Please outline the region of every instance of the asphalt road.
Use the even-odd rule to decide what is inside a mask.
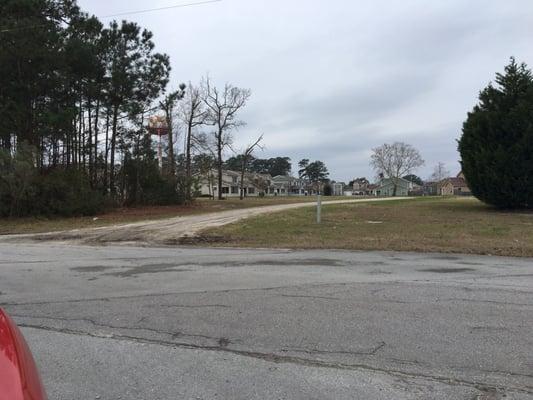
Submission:
[[[38,361],[50,399],[465,399],[469,400],[533,399],[533,260],[475,256],[373,252],[307,251],[66,246],[59,244],[5,244],[0,244],[0,304],[19,322]]]

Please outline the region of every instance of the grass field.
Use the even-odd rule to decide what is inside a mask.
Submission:
[[[533,212],[506,212],[493,209],[472,198],[419,198],[381,203],[366,203],[324,206],[321,226],[315,223],[315,208],[304,208],[256,217],[230,225],[205,231],[201,234],[210,242],[224,246],[298,248],[321,248],[367,250],[385,250],[463,253],[522,256],[533,256]]]
[[[148,207],[118,208],[94,217],[54,218],[22,218],[0,219],[0,235],[7,234],[39,233],[74,229],[95,227],[148,220],[152,220],[228,210],[279,204],[285,204],[299,202],[309,202],[316,201],[316,197],[269,197],[257,198],[236,199],[232,198],[221,201],[217,201],[209,199],[197,199],[191,205],[183,206],[158,206]],[[347,199],[345,197],[328,197],[327,200]]]

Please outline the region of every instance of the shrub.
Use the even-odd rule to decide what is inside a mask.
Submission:
[[[533,208],[533,76],[524,64],[518,65],[512,58],[510,63],[505,69],[505,74],[497,74],[496,86],[490,85],[479,94],[479,102],[469,114],[463,126],[463,133],[458,145],[464,175],[474,195],[484,202],[502,208]]]
[[[0,216],[5,217],[34,216],[41,215],[50,216],[59,215],[63,216],[86,215],[92,215],[102,210],[104,205],[102,195],[91,188],[85,172],[75,169],[56,169],[39,173],[34,162],[34,153],[31,148],[21,144],[16,153],[12,154],[6,151],[0,151]]]
[[[55,169],[39,177],[36,185],[36,193],[37,197],[36,202],[37,212],[32,214],[73,216],[86,215],[93,215],[103,210],[104,206],[104,202],[103,197],[100,192],[93,190],[90,185],[89,180],[85,172],[71,168],[69,169]]]
[[[37,174],[37,170],[34,166],[33,155],[30,147],[22,144],[17,152],[13,156],[8,150],[0,150],[0,216],[4,217],[8,216],[27,215],[34,204],[35,196],[35,189],[34,185]]]
[[[125,205],[159,205],[182,204],[185,198],[185,189],[184,180],[176,177],[162,175],[157,164],[157,161],[149,159],[137,159],[127,156],[119,175],[123,181],[122,193]]]

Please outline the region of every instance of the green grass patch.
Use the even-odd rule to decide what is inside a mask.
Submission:
[[[313,248],[323,248],[365,250],[387,250],[464,253],[521,256],[533,256],[533,213],[505,212],[493,209],[472,198],[432,197],[406,200],[394,200],[385,202],[327,205],[323,207],[322,224],[316,224],[315,208],[304,208],[255,217],[244,221],[203,232],[203,236],[215,236],[221,238],[221,245],[228,245],[248,247]]]

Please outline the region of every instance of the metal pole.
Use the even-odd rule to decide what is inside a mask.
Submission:
[[[320,192],[318,192],[317,199],[317,224],[320,224],[321,222],[321,197]]]

